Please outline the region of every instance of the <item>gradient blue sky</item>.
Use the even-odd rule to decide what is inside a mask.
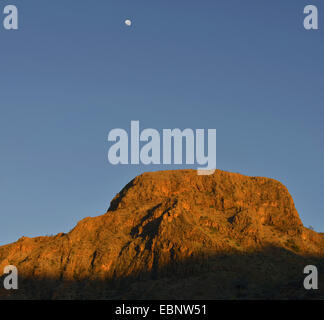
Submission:
[[[107,160],[108,147],[107,136],[110,130],[117,127],[128,129],[131,120],[140,120],[141,128],[217,128],[217,168],[255,176],[265,176],[280,180],[287,186],[293,197],[298,211],[305,225],[311,225],[318,231],[324,231],[323,208],[324,168],[323,136],[324,100],[324,34],[321,28],[324,23],[324,5],[319,1],[229,0],[225,1],[125,0],[68,1],[58,0],[1,1],[0,8],[7,4],[16,4],[19,10],[20,31],[7,32],[0,25],[0,216],[0,244],[11,242],[22,236],[35,236],[69,231],[82,217],[100,215],[106,211],[113,196],[133,177],[145,171],[171,169],[165,166],[111,166]],[[306,31],[303,27],[303,7],[309,3],[318,5],[320,31]],[[134,24],[129,28],[122,23],[128,17]]]

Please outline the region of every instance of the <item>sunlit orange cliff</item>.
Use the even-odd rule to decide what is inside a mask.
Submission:
[[[176,170],[141,174],[130,182],[113,199],[107,212],[99,217],[82,219],[70,233],[46,237],[29,238],[23,237],[14,243],[0,247],[0,271],[7,265],[15,265],[19,271],[19,290],[7,291],[0,287],[0,298],[7,299],[23,298],[28,299],[189,299],[309,299],[323,298],[324,283],[320,284],[320,289],[308,291],[303,288],[303,268],[312,263],[322,269],[324,256],[324,235],[304,227],[295,208],[293,200],[285,186],[273,179],[247,176],[218,170],[211,176],[198,176],[195,170]]]

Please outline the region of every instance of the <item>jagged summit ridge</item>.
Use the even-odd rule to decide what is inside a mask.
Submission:
[[[286,187],[279,182],[273,179],[258,177],[250,177],[239,174],[226,172],[218,170],[212,175],[208,176],[198,176],[195,170],[179,170],[175,171],[162,171],[150,173],[145,173],[137,177],[133,180],[112,200],[109,211],[120,209],[139,202],[162,201],[173,199],[178,201],[184,208],[191,209],[198,205],[203,205],[214,208],[221,211],[242,211],[252,207],[258,212],[260,219],[262,223],[271,222],[284,224],[288,227],[296,227],[302,225],[301,221],[295,208],[293,200]]]

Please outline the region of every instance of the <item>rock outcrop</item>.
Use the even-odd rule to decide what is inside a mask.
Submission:
[[[82,219],[67,235],[62,233],[52,237],[22,238],[15,243],[0,247],[0,271],[9,263],[18,267],[20,280],[20,289],[15,292],[0,291],[0,298],[36,298],[55,299],[94,298],[117,299],[121,298],[158,299],[182,299],[283,298],[313,298],[324,297],[320,290],[310,293],[303,289],[303,267],[308,264],[323,266],[324,250],[324,239],[322,235],[304,227],[295,208],[293,200],[285,186],[276,180],[259,177],[250,177],[218,170],[211,176],[198,176],[194,169],[145,173],[134,179],[112,200],[108,212],[99,217]]]

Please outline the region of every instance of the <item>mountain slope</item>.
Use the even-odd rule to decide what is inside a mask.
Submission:
[[[53,237],[23,238],[12,244],[0,247],[0,271],[6,265],[12,264],[18,267],[21,282],[19,291],[10,293],[2,291],[2,297],[8,298],[150,298],[223,299],[236,298],[322,298],[321,290],[309,292],[302,288],[303,268],[308,264],[324,265],[323,235],[303,227],[288,190],[279,182],[272,179],[246,176],[217,170],[212,176],[198,176],[195,170],[179,170],[149,173],[145,173],[131,181],[112,201],[106,214],[98,217],[82,219],[68,234],[59,234]]]

